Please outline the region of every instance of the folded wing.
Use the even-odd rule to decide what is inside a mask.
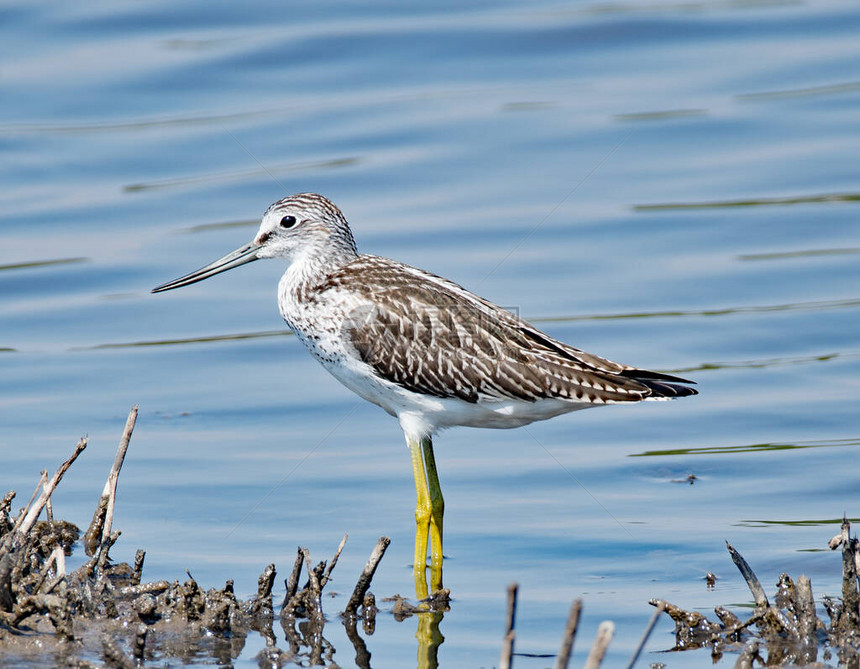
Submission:
[[[384,258],[363,255],[340,272],[360,271],[368,299],[354,308],[344,326],[358,356],[380,376],[414,392],[475,402],[514,399],[531,402],[547,398],[592,403],[631,402],[696,394],[686,379],[622,365],[583,351],[553,339],[521,319],[445,279]],[[328,288],[334,288],[347,277],[331,276]]]

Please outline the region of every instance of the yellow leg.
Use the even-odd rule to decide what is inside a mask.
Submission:
[[[417,597],[422,600],[429,595],[426,574],[427,551],[429,538],[431,554],[431,575],[429,592],[434,592],[442,588],[442,572],[443,550],[442,544],[444,503],[435,462],[431,438],[427,437],[419,441],[407,437],[407,443],[410,449],[416,489],[416,532],[414,566],[414,575]]]
[[[421,443],[424,457],[424,461],[429,489],[430,513],[431,580],[430,589],[432,593],[442,588],[443,532],[444,500],[442,494],[435,462],[431,437],[426,437]]]
[[[426,562],[429,526],[431,514],[431,504],[420,444],[421,443],[407,436],[407,443],[410,450],[416,490],[416,507],[415,511],[416,525],[415,550],[413,567],[416,595],[419,600],[428,597],[428,588],[426,578]]]

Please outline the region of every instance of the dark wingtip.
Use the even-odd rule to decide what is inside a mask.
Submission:
[[[623,370],[620,375],[630,378],[649,388],[652,392],[651,397],[662,397],[669,398],[691,396],[699,394],[697,390],[684,384],[696,385],[694,381],[663,373],[637,369]]]
[[[696,385],[695,381],[672,375],[653,371],[638,369],[629,369],[621,372],[620,375],[642,381],[647,380],[662,381],[672,383],[689,384]]]

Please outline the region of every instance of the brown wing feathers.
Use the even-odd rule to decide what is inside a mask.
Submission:
[[[386,259],[363,255],[340,272],[359,271],[372,303],[355,309],[346,326],[359,356],[381,376],[415,392],[476,402],[481,399],[506,398],[533,401],[549,397],[598,403],[636,401],[651,397],[671,397],[695,394],[684,379],[621,365],[556,341],[510,313],[465,291],[454,283],[407,268],[415,274],[405,281],[402,266]],[[345,277],[329,277],[328,288],[347,282]]]

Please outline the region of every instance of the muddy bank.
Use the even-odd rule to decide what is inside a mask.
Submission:
[[[133,564],[112,562],[109,552],[121,535],[112,526],[118,479],[138,414],[135,406],[130,414],[112,467],[89,526],[84,535],[74,523],[53,518],[50,497],[69,468],[87,447],[87,439],[81,439],[68,459],[49,480],[44,472],[30,501],[13,517],[11,509],[17,493],[9,491],[0,502],[0,665],[133,667],[145,662],[198,662],[207,658],[222,665],[238,657],[250,632],[257,632],[268,642],[259,660],[263,666],[330,663],[333,649],[321,633],[326,619],[321,596],[346,542],[345,536],[331,560],[314,563],[307,548],[299,548],[292,571],[284,583],[287,590],[276,618],[273,591],[277,574],[274,563],[266,566],[259,578],[257,594],[248,599],[237,598],[231,579],[222,588],[203,590],[188,571],[185,582],[144,582],[145,551],[137,550]],[[358,653],[370,658],[357,629],[373,632],[377,608],[369,585],[390,540],[381,536],[340,616]],[[67,573],[65,559],[78,544],[89,558],[80,568]],[[278,622],[287,648],[277,647],[274,626]],[[401,604],[402,615],[411,615],[407,605]],[[46,520],[36,520],[45,512]]]

